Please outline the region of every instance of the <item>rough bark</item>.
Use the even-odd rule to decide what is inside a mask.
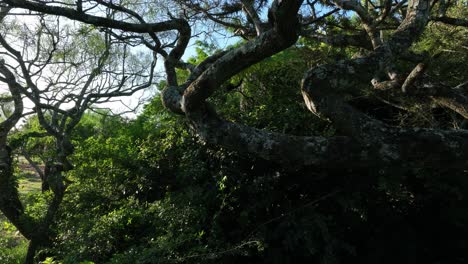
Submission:
[[[412,164],[412,166],[433,167],[443,166],[464,168],[468,166],[465,153],[468,145],[468,131],[449,131],[426,129],[418,129],[410,130],[393,128],[373,119],[354,109],[344,101],[340,95],[345,92],[352,93],[356,88],[372,78],[373,70],[383,64],[394,54],[403,53],[422,32],[427,22],[428,12],[428,1],[417,0],[409,2],[409,9],[405,19],[387,43],[378,48],[367,57],[320,66],[310,70],[304,78],[302,89],[307,106],[313,112],[330,118],[342,133],[349,135],[363,145],[373,145],[372,155],[380,162],[395,164]],[[405,86],[405,92],[422,70],[422,66],[417,68],[408,78]],[[439,98],[440,102],[445,102]]]
[[[359,130],[359,138],[348,136],[336,136],[328,138],[319,136],[303,137],[265,131],[226,121],[218,117],[214,112],[208,110],[191,116],[192,126],[202,140],[209,144],[219,145],[243,153],[250,153],[268,160],[275,161],[292,170],[305,166],[312,166],[324,168],[380,168],[392,167],[409,168],[468,168],[468,130],[450,131],[428,129],[398,129],[379,125],[375,126],[372,119],[367,117],[368,122],[352,129]],[[353,112],[359,118],[366,118],[364,114]]]

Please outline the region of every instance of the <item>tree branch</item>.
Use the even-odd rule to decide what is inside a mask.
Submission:
[[[455,18],[444,16],[434,16],[436,17],[431,17],[430,20],[456,26],[468,27],[468,21],[467,19]]]

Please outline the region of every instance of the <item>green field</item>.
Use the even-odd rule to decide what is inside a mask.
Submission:
[[[19,182],[18,180],[19,186],[19,190],[22,195],[33,192],[37,192],[40,191],[41,187],[41,179],[36,175],[29,172],[25,172],[27,173],[21,173],[21,177],[19,177]]]

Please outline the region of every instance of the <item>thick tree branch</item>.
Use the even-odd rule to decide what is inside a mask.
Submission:
[[[8,132],[14,127],[21,117],[23,112],[23,102],[21,96],[21,89],[13,73],[5,64],[4,60],[0,58],[0,74],[4,75],[1,80],[6,82],[10,91],[14,104],[14,113],[0,124],[0,210],[7,218],[19,231],[26,238],[31,238],[32,230],[30,225],[28,225],[28,220],[24,215],[24,209],[19,197],[17,186],[14,178],[13,177],[13,169],[11,148],[7,144]],[[0,23],[8,13],[11,8],[0,7]]]
[[[468,27],[468,21],[467,19],[455,18],[444,16],[434,16],[436,17],[431,17],[430,20],[456,26]]]
[[[23,0],[2,0],[11,7],[20,8],[41,13],[66,17],[73,20],[100,27],[118,29],[131,32],[140,33],[160,32],[174,30],[186,30],[187,25],[185,19],[173,19],[157,23],[132,23],[91,15],[69,8],[44,4],[39,2],[35,2]]]
[[[222,84],[234,75],[246,68],[290,46],[297,40],[299,24],[297,18],[297,13],[302,1],[282,1],[279,3],[275,2],[270,10],[270,21],[274,26],[273,28],[258,37],[235,49],[229,52],[215,62],[196,79],[185,91],[181,99],[182,111],[187,114],[203,107],[205,100]]]
[[[43,182],[45,179],[43,170],[40,167],[32,158],[29,154],[28,152],[23,149],[23,151],[21,153],[25,158],[31,166],[36,172],[40,177]]]
[[[268,160],[277,162],[292,170],[305,166],[311,166],[323,168],[405,168],[409,169],[425,167],[430,168],[466,168],[468,164],[468,131],[449,131],[426,129],[416,129],[400,130],[383,128],[379,133],[373,134],[374,140],[363,144],[350,137],[301,137],[265,131],[222,120],[213,111],[205,111],[203,115],[192,118],[192,125],[198,136],[207,143],[222,146],[243,153],[250,153]]]
[[[404,93],[408,92],[407,91],[414,83],[423,73],[426,68],[426,64],[422,63],[419,63],[411,72],[407,77],[402,86],[401,87],[402,92]]]

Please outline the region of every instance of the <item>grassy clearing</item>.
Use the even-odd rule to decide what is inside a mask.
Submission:
[[[18,180],[19,186],[19,190],[20,194],[25,194],[35,192],[39,192],[41,189],[41,179],[36,175],[30,172],[21,172],[19,176],[19,182]]]

